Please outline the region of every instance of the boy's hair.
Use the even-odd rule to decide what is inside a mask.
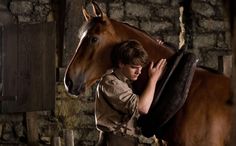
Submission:
[[[114,67],[116,68],[119,67],[119,63],[126,64],[135,65],[139,65],[144,66],[147,64],[148,60],[148,55],[144,48],[143,47],[138,41],[134,40],[130,40],[122,42],[114,47],[111,52],[111,58],[113,66]]]

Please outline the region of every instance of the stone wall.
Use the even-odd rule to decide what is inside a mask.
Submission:
[[[99,0],[98,2],[108,16],[114,19],[127,22],[149,33],[154,37],[162,38],[163,40],[172,44],[173,46],[178,47],[179,43],[180,23],[179,19],[180,15],[180,6],[183,6],[188,11],[184,13],[183,19],[185,30],[184,36],[186,45],[188,46],[188,51],[194,52],[199,58],[201,64],[218,70],[223,57],[221,56],[230,55],[230,48],[229,43],[230,37],[228,24],[225,24],[222,4],[218,1],[212,0],[207,1],[201,0],[192,0],[192,4],[187,4],[173,0],[116,0],[112,2],[105,0]],[[75,145],[84,146],[94,146],[98,138],[98,132],[95,127],[94,114],[94,101],[93,88],[89,89],[83,97],[73,97],[68,95],[65,91],[62,80],[62,73],[57,81],[56,102],[56,107],[54,111],[43,111],[37,112],[38,116],[38,123],[39,127],[38,132],[40,141],[40,145],[49,145],[51,136],[59,136],[63,139],[65,131],[69,129],[73,130],[75,139]],[[51,0],[8,0],[8,8],[12,15],[15,23],[40,23],[53,21],[57,21],[56,16],[58,16],[59,1]],[[74,51],[78,42],[77,33],[83,21],[82,14],[80,8],[83,3],[87,8],[91,10],[91,6],[87,5],[87,1],[67,0],[65,4],[64,41],[62,48],[62,56],[57,56],[62,58],[62,63],[57,66],[63,71]],[[0,115],[0,145],[8,145],[13,144],[26,145],[26,136],[25,113]],[[153,143],[154,139],[145,139],[142,143]]]
[[[192,51],[197,54],[200,60],[200,64],[216,69],[219,69],[221,61],[219,60],[221,55],[222,56],[229,55],[231,50],[229,45],[230,43],[230,39],[229,26],[225,21],[224,13],[221,1],[210,1],[206,2],[202,1],[194,1],[192,5]]]
[[[16,18],[19,23],[35,23],[48,22],[53,21],[53,15],[52,4],[51,0],[23,0],[25,1],[12,0],[10,3],[9,8],[11,12]]]

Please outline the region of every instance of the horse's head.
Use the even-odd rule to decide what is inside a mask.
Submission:
[[[161,45],[154,39],[149,35],[143,31],[127,24],[110,19],[103,13],[96,3],[92,2],[93,10],[95,16],[89,15],[87,11],[83,8],[83,14],[86,20],[85,24],[81,27],[80,34],[80,39],[79,44],[75,53],[67,68],[64,79],[65,86],[68,92],[74,95],[78,95],[85,90],[86,87],[90,87],[98,79],[105,73],[105,71],[111,67],[110,54],[111,50],[113,46],[123,41],[130,39],[135,39],[139,41],[147,51],[149,55],[150,60],[156,61],[162,58],[168,58],[174,51],[166,46],[165,45]]]
[[[101,77],[104,72],[111,66],[110,57],[110,53],[112,46],[120,39],[116,35],[108,17],[103,13],[96,3],[92,3],[95,16],[89,15],[87,11],[83,7],[83,14],[86,20],[85,24],[81,28],[79,36],[80,40],[76,51],[67,68],[64,79],[64,83],[66,88],[68,92],[74,95],[78,95],[86,89],[84,88],[91,86],[97,79]]]

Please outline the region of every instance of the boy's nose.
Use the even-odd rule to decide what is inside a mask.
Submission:
[[[139,74],[141,74],[141,69],[137,69],[136,73]]]

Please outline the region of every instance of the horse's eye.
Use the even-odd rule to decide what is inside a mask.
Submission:
[[[98,39],[95,37],[91,37],[90,40],[91,43],[93,43],[97,42]]]

